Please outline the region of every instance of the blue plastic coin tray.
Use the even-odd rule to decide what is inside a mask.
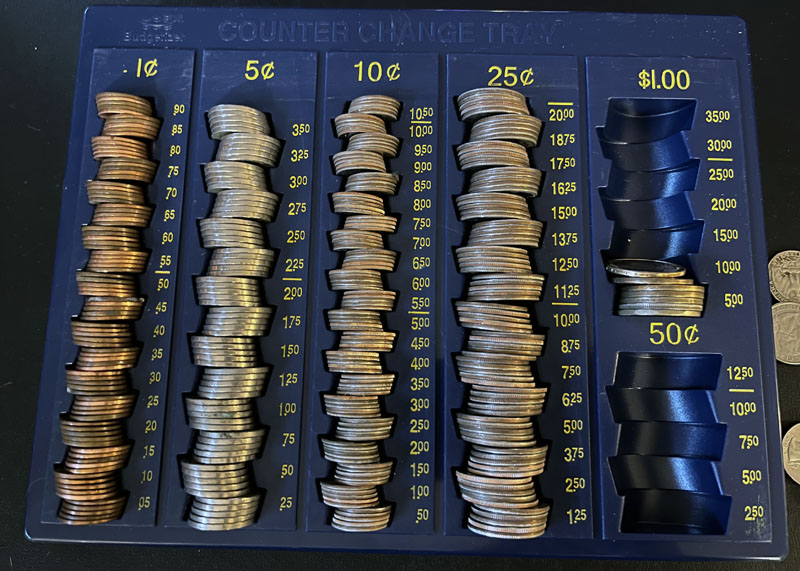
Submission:
[[[735,18],[587,13],[92,7],[85,13],[27,505],[26,533],[33,540],[542,556],[683,559],[779,559],[787,552],[787,531],[753,96],[745,23]],[[465,401],[452,359],[465,341],[452,304],[464,296],[465,278],[457,272],[453,251],[467,239],[453,200],[466,189],[467,175],[456,167],[455,147],[466,140],[467,129],[457,116],[455,98],[466,90],[489,85],[518,89],[545,126],[531,161],[544,172],[541,193],[530,204],[546,229],[533,264],[547,278],[542,300],[532,305],[537,329],[548,333],[544,354],[536,363],[536,380],[549,388],[545,409],[535,423],[550,450],[537,492],[551,506],[547,530],[541,538],[509,542],[477,536],[465,527],[466,504],[458,495],[452,471],[465,463],[465,443],[458,438],[453,414]],[[182,401],[199,379],[188,341],[203,319],[194,297],[194,277],[203,272],[210,252],[201,247],[198,225],[213,203],[203,184],[201,167],[216,153],[204,114],[217,103],[247,104],[265,112],[285,148],[269,179],[282,201],[277,219],[266,228],[269,245],[280,252],[275,273],[263,282],[265,298],[276,310],[274,324],[260,343],[264,361],[273,366],[266,393],[257,400],[259,419],[269,429],[264,450],[253,464],[254,479],[265,495],[256,523],[241,530],[205,533],[188,527],[179,463],[193,443]],[[84,182],[96,173],[89,140],[102,129],[93,98],[101,91],[122,91],[148,97],[164,123],[152,151],[160,167],[147,195],[156,212],[143,238],[152,256],[138,286],[148,301],[136,328],[143,351],[131,378],[139,400],[125,427],[134,449],[121,475],[128,498],[122,518],[107,524],[75,527],[58,522],[52,467],[64,457],[57,419],[69,406],[64,369],[76,357],[68,326],[81,307],[73,274],[87,262],[79,230],[92,217]],[[336,343],[324,317],[338,298],[328,287],[326,272],[338,264],[328,236],[340,223],[328,196],[342,187],[329,158],[343,148],[331,124],[355,96],[374,93],[390,95],[402,102],[402,116],[388,127],[401,141],[400,155],[389,164],[402,178],[398,193],[386,202],[400,224],[386,245],[399,253],[398,269],[385,280],[399,298],[386,326],[399,334],[396,349],[386,357],[386,368],[399,374],[395,391],[383,400],[397,423],[383,453],[396,462],[392,478],[382,491],[395,510],[389,528],[369,535],[334,531],[317,485],[333,468],[322,456],[318,439],[332,429],[320,396],[334,385],[322,355]],[[708,292],[702,318],[628,317],[614,315],[614,291],[603,266],[610,257],[668,258],[684,264]],[[287,258],[305,262],[290,274]]]

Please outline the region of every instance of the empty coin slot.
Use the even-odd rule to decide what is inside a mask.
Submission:
[[[633,490],[649,489],[670,490],[680,490],[703,493],[719,493],[720,487],[719,477],[714,463],[706,459],[688,458],[677,456],[635,455],[618,455],[609,459],[609,463],[618,493],[624,495]]]
[[[652,389],[700,389],[715,390],[721,366],[722,356],[718,354],[702,353],[643,353],[621,352],[618,356],[613,387],[645,388]]]
[[[723,493],[716,462],[722,459],[727,426],[718,422],[711,391],[716,390],[723,356],[709,353],[641,353],[623,352],[618,355],[613,386],[606,387],[607,397],[615,421],[620,424],[617,455],[607,459],[617,493],[624,498],[621,525],[622,532],[649,533],[689,533],[716,534],[725,532],[731,499]]]
[[[611,140],[633,143],[643,143],[660,140],[682,131],[691,129],[696,111],[696,100],[676,99],[627,98],[615,98],[610,100],[604,130],[604,136]]]
[[[622,258],[653,259],[669,259],[681,262],[691,254],[699,252],[703,233],[704,221],[696,220],[687,224],[673,227],[646,230],[618,228],[613,233],[609,251]]]
[[[690,256],[700,250],[704,222],[695,219],[687,193],[696,187],[700,161],[691,157],[684,131],[692,128],[696,107],[694,100],[633,98],[629,99],[610,99],[605,124],[597,128],[597,135],[604,155],[611,163],[607,185],[598,189],[605,216],[614,223],[609,249],[602,252],[605,260],[632,258],[677,261],[687,269],[691,269]],[[673,315],[699,316],[703,312],[704,298],[697,304],[680,295],[663,296],[657,300],[638,300],[628,304],[619,315]]]
[[[632,454],[662,456],[680,456],[688,458],[704,458],[712,460],[721,460],[727,426],[723,424],[700,424],[680,422],[657,422],[641,421],[639,422],[621,422],[620,427],[617,452],[620,456]]]
[[[628,493],[625,497],[621,523],[621,531],[629,533],[667,534],[721,535],[726,532],[732,501],[731,497],[714,494],[706,494],[677,490],[636,490]]]
[[[670,168],[688,162],[690,158],[688,145],[682,132],[676,133],[662,139],[644,143],[637,143],[607,139],[603,129],[599,129],[598,133],[602,150],[605,157],[610,160],[613,166],[624,171],[654,171]]]

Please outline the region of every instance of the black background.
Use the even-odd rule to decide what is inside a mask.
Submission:
[[[172,569],[310,569],[327,570],[368,568],[432,570],[479,568],[593,569],[753,569],[749,563],[718,562],[692,563],[547,560],[276,551],[166,548],[31,543],[23,535],[23,514],[54,255],[82,17],[85,2],[61,0],[1,0],[0,7],[0,278],[0,450],[0,569]],[[467,0],[382,3],[374,1],[330,2],[237,2],[228,4],[243,6],[577,10],[738,15],[748,24],[755,89],[761,166],[769,256],[785,249],[800,249],[800,158],[796,141],[800,126],[798,99],[800,2],[674,0],[670,2],[615,1],[595,2],[471,1]],[[783,430],[800,421],[800,367],[778,366]],[[800,570],[800,486],[786,479],[791,543],[789,558],[781,563],[765,563],[758,567]],[[213,2],[172,0],[173,5],[220,5]],[[142,0],[131,4],[158,4]]]

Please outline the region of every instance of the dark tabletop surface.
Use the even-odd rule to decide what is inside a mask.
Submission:
[[[596,561],[389,555],[245,550],[215,550],[46,544],[28,542],[23,533],[23,514],[51,280],[77,58],[85,2],[61,0],[1,0],[0,9],[0,242],[3,246],[0,286],[0,327],[0,418],[2,449],[0,460],[0,569],[124,569],[147,570],[291,568],[327,570],[375,567],[414,570],[479,568],[594,569],[752,569],[752,563],[688,563]],[[760,156],[769,256],[785,249],[800,249],[800,149],[796,140],[800,125],[796,102],[800,56],[800,2],[674,0],[670,2],[615,1],[595,2],[472,1],[358,2],[236,2],[231,5],[314,7],[353,7],[563,10],[652,11],[671,13],[738,15],[748,24],[755,88]],[[783,431],[800,421],[800,368],[778,364]],[[762,563],[763,567],[800,570],[800,486],[786,479],[791,542],[789,558],[781,563]],[[168,4],[218,5],[223,2],[173,1]],[[141,0],[131,4],[158,4]]]

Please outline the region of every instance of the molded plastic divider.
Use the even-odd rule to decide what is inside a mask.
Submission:
[[[674,534],[715,535],[724,534],[727,528],[731,505],[731,497],[709,494],[703,494],[677,490],[636,490],[628,493],[625,499],[621,528],[623,532],[654,534]]]
[[[704,391],[649,389],[607,387],[609,402],[615,418],[618,422],[635,421],[716,423],[716,419],[713,404],[708,393]]]
[[[714,464],[703,459],[646,455],[618,455],[609,459],[618,492],[623,495],[632,490],[653,489],[681,490],[705,493],[719,493],[719,479]]]
[[[721,355],[693,353],[657,353],[653,352],[639,353],[623,352],[618,355],[614,386],[619,387],[662,389],[705,389],[712,390],[717,387],[721,364]]]
[[[611,161],[613,166],[625,171],[652,171],[673,167],[690,161],[689,150],[683,135],[679,132],[662,139],[641,143],[608,139],[604,129],[600,127],[598,134],[604,154]]]
[[[665,456],[680,456],[688,458],[705,458],[715,460],[721,460],[727,428],[724,424],[694,424],[683,422],[675,422],[629,421],[621,424],[617,451],[619,455],[635,454]]]
[[[610,251],[618,252],[627,257],[645,259],[657,259],[661,257],[672,259],[699,252],[704,226],[704,222],[698,220],[685,225],[665,228],[645,230],[641,229],[629,229],[619,228],[612,235]]]
[[[609,103],[608,110],[604,132],[604,136],[613,141],[623,141],[629,143],[646,143],[660,140],[691,128],[696,110],[696,101],[676,99],[612,99]]]
[[[682,165],[656,171],[628,171],[612,166],[609,172],[607,186],[599,188],[603,195],[613,199],[648,200],[668,197],[676,194],[693,190],[696,186],[700,161],[695,158]]]
[[[621,230],[655,230],[673,228],[691,224],[694,220],[688,199],[685,192],[667,197],[651,200],[640,200],[616,199],[605,196],[601,189],[600,194],[606,216],[610,219],[615,221],[615,232]]]

